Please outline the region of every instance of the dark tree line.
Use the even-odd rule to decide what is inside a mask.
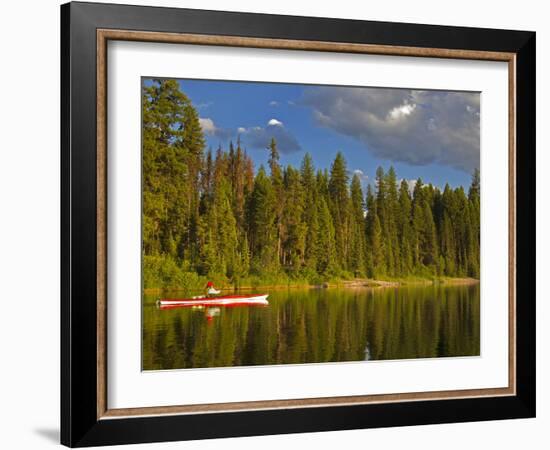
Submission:
[[[146,287],[173,287],[195,282],[202,276],[237,284],[250,277],[274,280],[283,277],[316,281],[326,278],[343,277],[470,276],[479,278],[480,205],[479,172],[475,171],[468,193],[461,187],[453,189],[446,185],[443,191],[418,179],[412,192],[407,181],[399,181],[392,166],[386,173],[381,167],[377,168],[375,189],[369,184],[365,193],[357,174],[350,177],[343,154],[338,153],[329,170],[316,170],[311,156],[306,154],[299,168],[281,166],[276,141],[270,143],[268,167],[260,166],[255,174],[253,163],[239,141],[227,149],[218,148],[216,152],[204,151],[205,143],[197,112],[175,80],[155,80],[151,85],[143,88],[143,231],[144,279]]]

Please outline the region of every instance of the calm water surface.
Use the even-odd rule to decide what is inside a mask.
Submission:
[[[145,296],[143,310],[143,370],[304,363],[421,358],[480,355],[480,285],[466,286],[431,286],[370,289],[365,288],[323,289],[258,290],[253,292],[269,292],[269,306],[194,309],[186,308],[159,310],[155,304],[156,296]],[[169,293],[164,296],[177,297],[178,293]]]

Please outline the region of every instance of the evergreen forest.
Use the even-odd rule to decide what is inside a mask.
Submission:
[[[142,181],[142,224],[143,284],[145,289],[158,288],[201,289],[207,279],[222,287],[298,284],[317,284],[329,281],[359,278],[386,279],[457,277],[479,278],[480,262],[480,177],[476,169],[467,191],[462,187],[452,188],[447,184],[441,189],[419,179],[414,183],[399,179],[393,167],[376,169],[375,181],[364,189],[358,175],[350,172],[343,154],[338,152],[329,169],[316,169],[313,155],[306,153],[299,167],[282,166],[276,140],[272,139],[266,151],[269,155],[268,165],[256,167],[239,140],[215,151],[207,150],[197,111],[176,80],[153,80],[152,84],[143,86],[142,100],[143,136]]]

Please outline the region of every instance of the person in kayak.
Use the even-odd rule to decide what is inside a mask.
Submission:
[[[216,289],[215,289],[214,285],[212,281],[208,281],[206,287],[206,297],[211,297],[211,296],[220,294],[221,291]]]

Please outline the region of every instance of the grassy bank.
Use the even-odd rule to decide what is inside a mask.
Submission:
[[[212,280],[218,289],[228,292],[238,290],[255,290],[259,289],[270,290],[296,288],[393,288],[402,286],[443,285],[468,285],[480,283],[478,279],[463,277],[413,277],[373,279],[365,278],[330,278],[325,281],[313,283],[307,279],[293,279],[280,275],[271,277],[250,277],[243,279],[237,284],[233,284],[221,279],[216,282],[215,276]],[[144,292],[148,294],[153,294],[168,290],[173,290],[191,293],[203,292],[207,279],[193,274],[192,281],[180,286],[174,285],[163,287],[145,287]]]
[[[433,265],[429,266],[421,265],[408,275],[399,277],[376,275],[367,277],[365,271],[352,272],[333,266],[321,273],[309,266],[303,266],[297,269],[252,265],[250,268],[238,270],[221,267],[207,271],[203,274],[187,261],[177,263],[175,259],[164,256],[143,256],[143,287],[146,293],[155,293],[169,290],[178,291],[183,295],[196,295],[203,292],[208,281],[212,281],[217,288],[227,292],[244,289],[251,290],[267,290],[295,288],[358,287],[392,287],[412,285],[456,284],[472,284],[480,281],[462,276],[467,272],[463,270],[448,273],[461,276],[445,276],[442,267]]]

